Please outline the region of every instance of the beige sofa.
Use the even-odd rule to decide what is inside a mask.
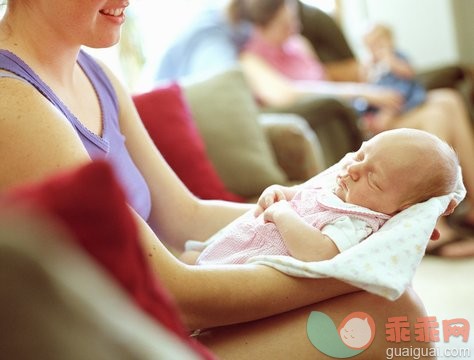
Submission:
[[[256,198],[264,188],[272,184],[302,182],[325,168],[325,160],[321,153],[321,146],[317,136],[302,117],[293,114],[261,113],[242,74],[239,69],[231,69],[201,81],[183,84],[184,93],[191,110],[193,118],[205,143],[207,153],[218,173],[228,189],[248,199]]]
[[[340,160],[348,152],[353,151],[359,147],[362,139],[356,124],[356,116],[352,110],[334,98],[308,98],[292,106],[277,109],[261,108],[255,100],[241,70],[234,68],[200,81],[182,84],[194,120],[205,143],[208,155],[225,185],[232,191],[248,199],[254,199],[267,186],[276,183],[289,183],[302,182]]]

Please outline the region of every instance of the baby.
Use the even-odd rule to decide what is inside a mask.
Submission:
[[[396,49],[394,44],[393,35],[389,27],[381,24],[375,24],[364,34],[363,41],[370,55],[370,59],[365,69],[365,74],[363,77],[369,82],[381,86],[390,88],[399,92],[403,97],[404,101],[401,112],[405,112],[416,107],[425,101],[426,97],[426,89],[414,79],[415,73],[408,59],[403,53]],[[362,104],[355,103],[355,106],[363,115],[369,130],[373,133],[377,133],[388,128],[390,120],[396,116],[398,112],[392,109],[386,108],[375,108]]]
[[[383,132],[366,141],[357,152],[346,155],[337,168],[338,173],[334,184],[320,183],[317,176],[300,185],[289,187],[272,185],[262,193],[254,210],[246,213],[211,238],[208,246],[201,251],[186,251],[181,259],[188,263],[212,263],[216,264],[245,263],[248,259],[257,255],[289,255],[304,261],[318,261],[328,259],[357,244],[376,231],[392,216],[416,203],[454,192],[458,175],[458,159],[452,148],[438,138],[426,132],[413,129],[398,129]]]

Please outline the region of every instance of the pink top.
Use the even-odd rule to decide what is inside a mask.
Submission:
[[[260,57],[285,76],[293,80],[326,80],[327,76],[323,67],[316,55],[308,52],[306,47],[299,36],[292,36],[281,48],[268,43],[258,34],[254,33],[244,47],[244,51],[251,53]]]

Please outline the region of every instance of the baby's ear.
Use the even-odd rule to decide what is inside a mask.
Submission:
[[[442,216],[447,216],[452,214],[457,206],[458,205],[456,201],[454,200],[455,199],[451,200]]]

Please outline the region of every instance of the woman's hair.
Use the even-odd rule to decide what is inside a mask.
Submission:
[[[272,20],[278,11],[288,0],[230,0],[227,10],[227,15],[229,20],[233,25],[241,21],[248,21],[259,26],[265,26]]]

